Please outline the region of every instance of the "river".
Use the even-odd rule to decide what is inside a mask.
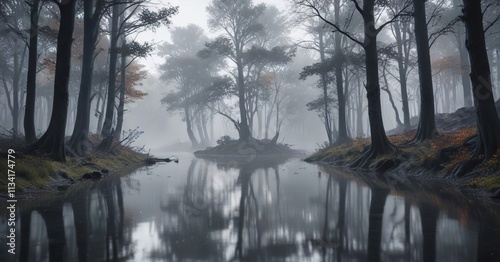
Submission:
[[[1,238],[0,261],[328,261],[500,261],[499,208],[469,198],[437,182],[416,180],[408,188],[407,179],[392,175],[360,175],[344,170],[306,163],[297,158],[262,158],[226,161],[198,159],[189,154],[179,155],[180,163],[164,163],[141,168],[128,174],[111,174],[99,181],[79,182],[66,190],[41,198],[17,202],[16,255],[6,253],[6,237]],[[6,212],[2,211],[0,234],[5,237],[8,233]]]

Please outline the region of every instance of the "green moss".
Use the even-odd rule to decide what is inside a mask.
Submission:
[[[489,189],[500,188],[500,175],[492,175],[488,176],[485,176],[472,179],[467,183],[468,186],[475,187],[484,188]]]

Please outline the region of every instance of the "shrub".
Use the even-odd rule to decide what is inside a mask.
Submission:
[[[229,136],[227,135],[222,136],[220,139],[219,139],[216,141],[218,145],[225,145],[232,141],[234,141],[234,139],[233,139]]]

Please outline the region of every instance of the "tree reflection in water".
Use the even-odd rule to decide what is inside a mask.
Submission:
[[[87,184],[71,190],[66,194],[57,194],[50,197],[24,204],[20,212],[20,219],[21,227],[19,261],[115,261],[127,259],[133,256],[130,239],[125,239],[123,234],[126,230],[123,226],[124,217],[123,200],[120,178],[114,177],[109,177],[90,186]]]
[[[298,160],[256,158],[251,161],[240,160],[222,161],[196,159],[174,166],[154,167],[148,171],[120,177],[109,176],[100,181],[78,183],[67,191],[36,201],[25,202],[20,205],[18,227],[19,252],[15,259],[21,261],[125,261],[129,260],[184,261],[435,261],[499,261],[500,232],[499,213],[493,208],[487,208],[479,202],[471,201],[432,183],[404,182],[408,178],[385,174],[354,174],[349,171],[311,165]],[[10,261],[6,255],[0,252],[0,261]],[[5,228],[5,217],[0,223]],[[173,173],[177,168],[181,173]],[[167,177],[161,172],[169,172]]]

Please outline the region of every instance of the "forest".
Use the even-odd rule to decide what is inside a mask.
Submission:
[[[0,261],[42,261],[428,261],[499,261],[500,225],[498,203],[500,196],[500,1],[496,0],[229,0],[192,1],[172,0],[28,0],[0,2],[0,173],[0,223],[2,230]]]
[[[498,116],[494,98],[499,92],[498,2],[493,1],[471,4],[457,0],[415,1],[347,1],[288,1],[286,11],[267,3],[213,1],[206,9],[210,36],[198,25],[177,26],[170,21],[178,12],[178,7],[146,1],[42,1],[6,2],[1,4],[2,30],[2,132],[6,141],[15,141],[27,153],[41,154],[57,161],[66,161],[66,155],[84,156],[94,149],[108,153],[113,144],[129,144],[141,134],[140,127],[123,130],[128,104],[141,101],[148,93],[140,89],[148,77],[154,77],[168,86],[160,102],[170,114],[179,115],[185,124],[185,132],[194,150],[235,140],[244,141],[250,138],[269,140],[275,144],[284,133],[297,140],[306,135],[305,129],[324,129],[322,147],[347,144],[356,138],[371,137],[370,146],[351,166],[365,167],[379,156],[389,154],[398,148],[387,139],[386,126],[400,133],[417,132],[405,145],[416,145],[438,136],[435,114],[451,113],[460,108],[474,107],[478,133],[475,148],[468,163],[495,156],[500,145]],[[171,37],[163,42],[139,41],[140,32],[153,31],[166,26]],[[163,59],[154,76],[144,64],[153,54]],[[226,126],[220,140],[213,137],[222,130],[214,130],[214,123]],[[318,116],[314,128],[305,118],[311,118],[311,111]]]

